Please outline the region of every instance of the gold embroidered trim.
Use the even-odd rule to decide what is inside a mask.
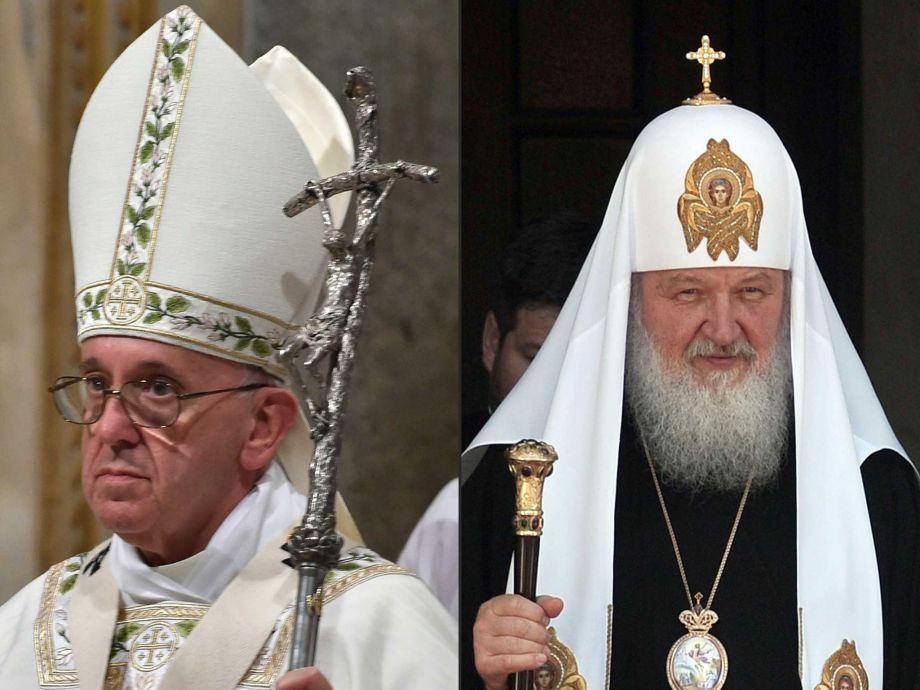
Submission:
[[[214,343],[219,352],[238,358],[250,354],[256,357],[255,363],[262,365],[266,360],[278,360],[278,353],[285,345],[292,326],[281,320],[271,317],[264,319],[260,313],[221,301],[216,303],[229,308],[225,311],[208,300],[197,298],[190,290],[162,290],[152,281],[144,285],[131,276],[120,276],[106,287],[89,287],[78,293],[76,299],[78,330],[78,338],[94,328],[149,328],[154,332],[181,339],[178,333],[184,333],[196,343]]]
[[[104,690],[122,690],[126,673],[127,666],[124,662],[117,664],[110,664],[107,669],[104,684]]]
[[[78,290],[75,298],[77,311],[78,337],[82,339],[91,330],[101,328],[136,328],[143,329],[188,342],[202,344],[210,350],[265,366],[267,361],[277,360],[278,351],[285,345],[288,335],[296,326],[262,312],[187,290],[151,281],[144,286],[129,276],[121,276],[113,283],[92,283]],[[112,325],[102,314],[104,306],[117,309],[120,303],[130,303],[130,308],[140,310],[147,314],[139,322]],[[128,288],[121,283],[132,283],[134,292],[127,295]],[[178,334],[187,330],[197,335],[183,337]],[[282,373],[282,367],[276,361],[275,369]]]
[[[549,627],[550,640],[547,645],[549,650],[548,661],[537,669],[535,673],[538,674],[542,671],[548,670],[551,675],[550,687],[560,690],[587,690],[587,684],[585,678],[579,674],[576,658],[572,650],[559,640],[554,627]]]
[[[109,284],[117,275],[116,269],[118,257],[118,251],[121,241],[121,237],[125,218],[129,204],[134,183],[136,168],[136,162],[139,158],[146,120],[150,107],[160,48],[163,40],[165,25],[165,21],[161,20],[156,45],[156,51],[149,75],[147,90],[147,97],[145,101],[142,117],[138,129],[134,152],[132,158],[132,170],[127,182],[115,251],[113,255],[110,270],[110,278],[102,284]]]
[[[171,291],[189,297],[208,302],[212,305],[238,311],[249,316],[253,316],[263,319],[283,328],[288,329],[296,328],[297,324],[285,321],[270,314],[211,296],[173,285],[154,281],[148,281],[144,284],[150,288],[154,288]],[[109,285],[111,281],[107,279],[89,283],[77,290],[74,296],[75,300],[79,300],[80,296],[85,292],[97,288]]]
[[[280,675],[286,660],[292,634],[293,620],[291,613],[294,607],[290,606],[278,618],[279,622],[268,638],[240,683],[240,687],[255,688],[270,688]],[[174,622],[178,619],[183,622],[192,621],[197,622],[203,619],[210,609],[209,605],[167,601],[161,603],[130,607],[120,612],[117,625],[137,624],[141,622],[145,624],[144,628],[133,633],[125,642],[130,643],[129,656],[133,664],[133,656],[138,646],[137,640],[148,627],[155,626],[165,626],[175,628]],[[107,684],[111,678],[113,688],[120,688],[127,673],[128,661],[114,661],[108,665]],[[146,672],[156,669],[150,668],[137,668],[136,670]],[[158,665],[167,664],[172,653]]]
[[[181,6],[179,10],[185,9],[194,19],[191,38],[176,113],[174,129],[169,145],[167,162],[164,167],[164,171],[161,186],[161,197],[157,207],[151,234],[150,247],[145,274],[145,283],[151,272],[156,247],[156,243],[162,210],[166,200],[169,177],[174,150],[178,139],[180,127],[194,59],[196,52],[198,36],[200,31],[201,19],[195,16],[187,6]]]
[[[608,604],[607,609],[607,660],[605,672],[605,689],[610,690],[611,686],[612,665],[613,657],[613,622],[614,608],[612,604]]]
[[[43,588],[38,615],[33,628],[33,640],[39,684],[45,687],[76,687],[78,680],[77,671],[58,671],[55,667],[53,639],[54,632],[53,623],[54,605],[66,565],[75,559],[69,559],[52,566],[48,571]]]
[[[241,682],[241,687],[270,688],[277,679],[287,660],[293,631],[293,605],[281,615],[284,619],[275,642],[270,651],[263,648]],[[363,582],[386,574],[399,574],[416,577],[412,572],[398,565],[386,563],[379,563],[351,573],[331,584],[323,584],[323,605]]]
[[[804,633],[803,612],[803,608],[798,608],[798,673],[800,680],[804,680],[803,659]]]
[[[107,321],[116,325],[129,324],[140,318],[145,313],[146,295],[145,284],[150,275],[162,211],[165,201],[169,177],[201,24],[201,20],[187,7],[181,6],[161,19],[144,107],[140,124],[110,271],[110,284],[101,310]],[[166,36],[167,27],[175,36],[173,44]],[[140,199],[137,208],[133,204],[134,196]],[[165,142],[166,152],[161,153],[159,148]]]
[[[154,281],[150,281],[146,284],[150,287],[173,291],[191,297],[208,302],[214,305],[234,310],[269,321],[280,327],[288,329],[295,328],[297,324],[288,322],[264,312],[246,307],[211,296],[184,288]]]
[[[54,664],[53,633],[53,612],[66,566],[77,560],[69,559],[52,567],[49,571],[44,585],[39,612],[34,628],[34,640],[38,676],[42,687],[76,687],[78,683],[77,671],[57,671]],[[279,617],[278,627],[273,631],[240,683],[241,688],[270,688],[280,675],[286,661],[292,636],[293,620],[293,606],[289,606]],[[143,622],[148,626],[178,619],[197,622],[204,618],[211,606],[168,601],[162,603],[130,607],[119,612],[116,627]],[[397,574],[415,577],[413,573],[395,564],[377,563],[360,569],[324,586],[324,603],[328,603],[361,583],[384,575]],[[121,688],[127,675],[128,661],[112,661],[107,669],[104,690],[117,690]],[[126,642],[131,642],[131,653],[142,631],[136,631]]]
[[[163,603],[130,607],[120,612],[117,623],[135,622],[139,620],[152,620],[162,618],[183,618],[201,620],[210,609],[209,605],[183,603],[179,602],[163,602]]]
[[[822,672],[822,682],[816,686],[814,690],[869,690],[869,680],[868,675],[856,651],[856,642],[843,639],[841,647],[832,654],[825,662]]]
[[[334,599],[355,586],[370,579],[389,574],[399,574],[416,577],[414,573],[396,564],[382,563],[363,568],[324,586],[324,604],[327,604]]]
[[[293,607],[289,607],[282,615],[284,619],[274,644],[269,649],[264,646],[240,683],[241,687],[270,688],[275,683],[285,665],[291,640],[293,628]]]

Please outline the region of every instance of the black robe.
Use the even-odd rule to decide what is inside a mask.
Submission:
[[[799,688],[794,448],[789,449],[776,484],[751,494],[712,607],[721,619],[710,631],[726,648],[729,664],[726,688]],[[689,606],[645,459],[630,426],[624,423],[617,484],[613,611],[612,687],[616,690],[666,688],[665,665],[670,646],[687,631],[676,617]],[[893,451],[879,451],[865,461],[862,471],[880,574],[884,628],[884,690],[920,690],[920,488],[912,468]],[[471,630],[480,603],[505,591],[514,542],[511,526],[514,502],[514,484],[499,447],[491,447],[461,492],[461,688],[483,687],[473,665]],[[738,507],[740,493],[693,495],[662,486],[679,544],[691,590],[708,596]],[[544,551],[541,561],[553,557]]]

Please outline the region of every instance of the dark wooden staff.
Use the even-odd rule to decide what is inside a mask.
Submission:
[[[542,496],[544,479],[551,474],[557,454],[551,445],[533,440],[522,440],[505,451],[509,467],[516,480],[516,512],[514,522],[516,540],[514,566],[514,592],[532,601],[536,601],[536,590],[540,540],[543,530]],[[513,673],[510,679],[512,690],[533,690],[534,670]]]

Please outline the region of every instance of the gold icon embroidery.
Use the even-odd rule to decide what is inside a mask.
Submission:
[[[823,667],[822,681],[814,690],[869,690],[869,682],[868,675],[856,651],[855,641],[851,642],[844,639],[840,648],[829,657]]]
[[[558,639],[555,629],[551,626],[548,630],[551,639],[548,643],[549,655],[548,661],[537,669],[534,674],[534,690],[586,690],[587,686],[584,677],[579,674],[577,663],[574,653],[563,643]]]
[[[707,252],[715,262],[723,250],[732,262],[737,258],[739,251],[739,238],[743,238],[752,250],[757,251],[760,225],[763,212],[761,195],[754,189],[751,171],[745,162],[730,150],[729,142],[723,139],[720,143],[710,138],[706,151],[693,162],[686,174],[685,191],[680,197],[677,205],[678,215],[684,231],[688,252],[694,251],[703,239],[707,239]]]

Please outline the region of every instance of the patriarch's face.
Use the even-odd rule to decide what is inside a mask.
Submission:
[[[785,293],[784,272],[778,269],[727,267],[656,271],[637,274],[639,282],[639,303],[642,322],[669,370],[678,371],[685,366],[691,367],[698,381],[705,385],[715,381],[738,383],[754,369],[763,370],[769,364],[782,328]]]

